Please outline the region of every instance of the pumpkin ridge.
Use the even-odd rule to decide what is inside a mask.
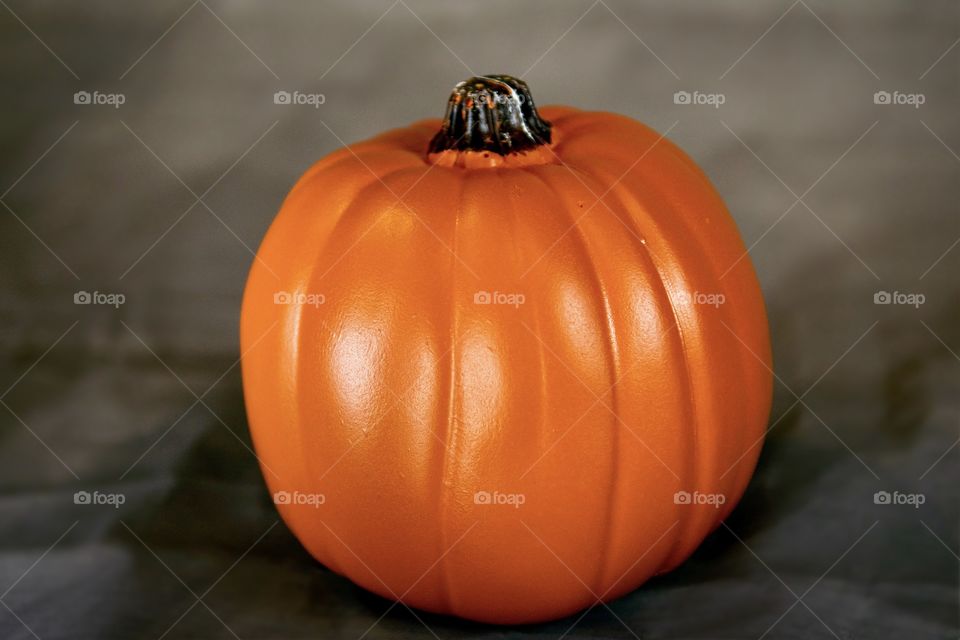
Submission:
[[[622,365],[617,339],[617,334],[607,289],[603,286],[602,279],[593,254],[593,250],[587,241],[587,261],[599,284],[598,291],[603,310],[605,341],[609,351],[611,366],[611,384],[609,391],[611,398],[608,408],[612,415],[612,450],[609,486],[607,494],[607,514],[605,530],[603,537],[603,553],[598,578],[599,587],[596,592],[601,595],[609,590],[608,581],[611,557],[609,552],[614,530],[613,523],[618,512],[616,505],[621,492],[619,476],[622,463],[621,448],[620,444],[623,434],[619,409],[620,399],[618,384],[621,377]],[[587,235],[576,222],[578,230],[586,240]],[[581,171],[587,179],[592,179],[588,171]],[[571,171],[577,170],[570,166]]]
[[[613,506],[615,498],[620,460],[619,441],[622,434],[618,424],[616,410],[618,399],[617,394],[618,350],[615,343],[615,332],[610,315],[609,297],[593,255],[590,243],[579,222],[580,215],[569,206],[564,198],[557,197],[558,208],[570,222],[577,245],[587,267],[585,271],[589,276],[596,294],[595,298],[601,301],[599,307],[604,336],[603,342],[608,363],[605,368],[609,371],[610,387],[607,391],[611,393],[612,428],[610,437],[612,453],[610,465],[611,473],[606,499],[606,515],[600,547],[601,552],[591,589],[594,594],[601,594],[606,590],[604,581],[607,570],[609,542],[612,534]],[[523,168],[545,184],[550,193],[557,194],[545,175],[535,167]],[[564,167],[576,176],[576,169],[564,163]],[[579,188],[586,187],[577,180],[574,187]],[[561,180],[569,180],[570,176],[564,174]]]
[[[315,290],[318,283],[328,276],[335,266],[339,264],[343,254],[318,277],[316,267],[321,264],[320,257],[328,253],[331,244],[350,213],[356,209],[366,209],[368,199],[374,187],[383,188],[388,179],[401,172],[409,170],[411,167],[398,167],[380,176],[368,171],[364,173],[365,178],[359,185],[351,198],[342,200],[348,204],[334,214],[338,218],[331,227],[324,241],[318,244],[313,262],[314,267],[307,278],[307,291]],[[343,552],[336,552],[342,545],[332,536],[325,532],[323,549],[325,557],[323,561],[330,569],[342,575],[346,575],[343,569],[345,565]],[[302,455],[302,467],[308,475],[307,481],[313,481],[313,464],[308,454],[310,448],[302,446],[303,434],[301,430],[296,430],[296,436],[300,445],[298,449]],[[296,397],[304,397],[308,395],[300,388],[305,376],[301,375],[301,368],[308,363],[303,359],[296,370],[296,377],[294,384],[298,390]],[[303,414],[304,408],[302,403],[298,403],[297,412],[303,425],[315,423],[311,416]],[[309,312],[307,305],[301,305],[297,312],[297,326],[303,326],[304,315]],[[298,352],[307,352],[303,347],[304,333],[297,331]],[[321,477],[326,475],[331,468],[324,470]],[[383,215],[381,210],[376,215]]]
[[[695,407],[695,392],[681,323],[674,299],[665,284],[660,260],[647,244],[637,241],[644,235],[634,214],[635,207],[645,212],[652,209],[644,205],[643,200],[625,188],[623,179],[612,184],[607,195],[612,195],[625,220],[616,215],[611,205],[610,215],[618,218],[629,228],[632,244],[639,245],[638,251],[645,255],[652,270],[650,281],[661,294],[665,307],[669,309],[676,328],[678,348],[682,357],[681,376],[687,395],[687,403],[692,433],[689,447],[684,449],[689,452],[686,462],[684,473],[699,477],[699,469],[696,463],[698,455],[698,423]],[[679,540],[683,538],[684,522],[689,523],[691,513],[682,511],[684,505],[675,505],[674,509],[677,514],[677,521],[681,523],[679,535],[673,538],[674,542],[669,551],[661,556],[660,564],[661,568],[674,552]],[[616,175],[601,175],[595,167],[583,172],[599,183],[618,179]],[[659,460],[674,476],[683,476]],[[665,339],[673,331],[668,331],[661,337]],[[678,489],[682,489],[679,478],[677,482]]]
[[[671,211],[672,219],[681,229],[684,242],[694,245],[696,255],[704,257],[700,267],[715,286],[719,286],[723,293],[727,290],[717,276],[718,271],[710,252],[710,248],[704,245],[698,233],[694,232],[687,217],[677,212],[674,198],[661,188],[658,179],[646,176],[641,170],[639,179],[643,184],[643,189],[623,187],[632,198],[639,199],[641,193],[653,194]],[[694,428],[694,445],[691,449],[691,457],[705,459],[712,476],[707,479],[726,497],[730,497],[730,492],[725,490],[731,485],[729,481],[724,482],[718,478],[720,461],[722,454],[721,450],[702,451],[701,442],[697,435],[697,429],[699,422],[695,399],[698,394],[691,372],[693,368],[685,345],[682,353],[683,364],[690,382],[690,402],[692,421]],[[676,564],[677,560],[671,560],[678,547],[685,543],[686,535],[691,531],[690,523],[698,524],[702,521],[714,520],[704,535],[708,535],[722,521],[714,516],[698,518],[696,508],[689,510],[686,520],[675,540],[674,547],[666,559],[668,565]],[[692,462],[694,482],[693,486],[699,488],[705,476],[695,458]],[[683,160],[684,170],[690,169],[689,161],[684,158],[682,152],[672,144],[663,148],[679,159]],[[678,334],[683,341],[683,327],[672,297],[669,301],[677,323]],[[711,323],[695,304],[693,312],[705,326]],[[712,188],[706,175],[694,173],[697,179]],[[727,316],[727,320],[736,323],[725,305],[722,311]],[[709,399],[715,395],[708,388],[703,395]],[[741,365],[734,374],[741,378],[744,369]],[[710,354],[707,348],[708,360],[714,360],[719,356]],[[743,360],[741,353],[738,360],[742,364]],[[651,216],[652,223],[656,225],[656,220]],[[682,264],[679,269],[685,270]],[[657,208],[649,210],[661,210]]]
[[[690,242],[696,246],[699,254],[705,256],[704,263],[720,293],[726,295],[730,290],[728,285],[720,277],[719,267],[709,250],[694,231],[686,234]],[[680,149],[676,148],[672,152],[683,162],[685,169],[705,184],[709,191],[715,190],[707,175]],[[718,488],[726,498],[731,498],[740,483],[740,478],[743,473],[743,468],[736,470],[734,474],[724,478],[716,477]],[[748,388],[746,371],[750,364],[744,360],[751,355],[743,353],[744,348],[737,348],[739,366],[735,367],[735,373],[740,383],[739,387],[744,390]],[[721,305],[722,309],[717,309],[717,313],[722,313],[725,317],[722,321],[733,327],[738,327],[740,314],[732,313],[729,305]],[[743,450],[744,440],[750,437],[743,429],[732,429],[733,436],[739,441],[738,450]],[[735,506],[735,501],[731,499],[722,508],[723,518],[718,518],[714,528],[728,516]],[[682,216],[678,216],[681,225],[688,230],[693,226]],[[751,411],[741,409],[741,422],[746,423]],[[751,394],[744,393],[744,402],[750,404]],[[717,197],[723,210],[729,216],[724,203]],[[718,465],[715,474],[723,473]],[[718,451],[717,463],[720,464],[720,455]],[[747,472],[752,476],[752,468]],[[736,464],[740,467],[742,459]]]
[[[441,606],[451,612],[455,610],[453,586],[448,567],[447,543],[449,539],[448,530],[448,516],[451,486],[451,456],[456,444],[456,413],[458,384],[457,379],[458,316],[457,309],[457,272],[459,267],[457,263],[458,233],[463,206],[463,194],[466,188],[467,173],[462,172],[457,174],[460,185],[460,195],[457,200],[451,242],[450,301],[451,305],[448,354],[449,364],[447,368],[449,389],[446,424],[444,432],[440,479],[441,483],[438,493],[440,503],[438,511],[438,527],[441,557],[437,566],[440,576],[440,588]]]
[[[724,267],[718,261],[711,246],[707,245],[701,233],[695,229],[691,219],[683,215],[676,215],[675,220],[685,230],[684,239],[696,247],[696,254],[703,257],[702,263],[717,291],[732,299],[730,281],[722,279],[718,276]],[[754,469],[741,459],[737,464],[737,471],[723,478],[718,477],[722,471],[718,465],[714,471],[717,488],[728,500],[719,511],[724,516],[716,519],[713,529],[735,509],[734,494],[739,499]],[[706,173],[680,148],[671,144],[663,148],[682,165],[682,170],[688,172],[695,182],[701,183],[704,193],[708,193],[734,227],[735,239],[739,239],[733,219]],[[751,422],[749,418],[755,413],[753,395],[745,391],[750,377],[747,372],[753,365],[753,356],[741,345],[736,345],[738,367],[734,367],[747,407],[740,410],[739,422],[746,424]],[[744,314],[734,313],[735,305],[723,304],[717,311],[728,325],[727,329],[735,332],[736,337],[726,335],[726,339],[737,341],[740,334],[741,319]],[[660,186],[659,180],[655,178],[642,178],[646,190],[657,194],[667,203],[678,200],[678,196],[672,196]],[[745,446],[759,444],[753,442],[753,435],[743,429],[731,429],[732,435],[740,445],[737,450],[746,453]],[[721,465],[722,451],[715,452],[715,464]],[[753,269],[750,261],[740,261],[748,268]],[[717,359],[715,354],[709,359]],[[762,426],[765,432],[765,422]]]
[[[692,459],[689,465],[693,489],[699,488],[703,478],[702,468],[697,460],[712,455],[716,456],[719,452],[705,451],[698,434],[701,427],[697,401],[698,396],[705,395],[695,382],[687,349],[687,334],[692,330],[696,333],[697,327],[685,327],[673,296],[667,290],[667,300],[677,328],[677,336],[680,342],[681,360],[687,385],[687,392],[684,396],[690,409],[691,439],[687,448]],[[677,549],[688,544],[691,532],[696,533],[696,525],[699,520],[696,507],[678,504],[676,508],[680,525],[669,553],[664,555],[661,567],[673,565]],[[671,217],[685,230],[690,230],[683,216],[677,214],[676,208],[658,187],[656,180],[643,179],[644,193],[653,193],[669,207]],[[695,244],[697,250],[693,255],[704,255],[704,247],[693,233],[685,233],[684,240]],[[654,253],[650,252],[661,282],[663,282],[663,266]],[[636,194],[624,185],[623,190],[631,197],[640,202],[639,189]],[[657,227],[656,218],[650,213],[651,222]],[[706,533],[712,531],[712,526]],[[623,183],[617,185],[619,189]],[[681,272],[685,271],[681,265]]]
[[[547,418],[547,404],[542,400],[549,397],[546,372],[547,368],[546,355],[543,344],[537,341],[537,361],[539,365],[539,398],[541,399],[538,403],[540,411],[537,439],[539,450],[546,450],[550,445],[546,440]],[[532,316],[534,327],[538,335],[542,335],[543,324],[540,310],[542,306],[535,304]],[[535,175],[529,167],[524,173],[530,174],[531,179],[547,187],[546,182]],[[534,263],[526,259],[528,257],[525,251],[521,251],[522,257],[522,264],[526,267]],[[516,194],[511,193],[510,198],[512,206],[516,216],[517,210]],[[523,274],[520,279],[524,277],[530,274]]]
[[[317,258],[328,253],[329,245],[348,216],[357,209],[362,210],[369,208],[364,200],[369,194],[373,187],[379,187],[387,190],[391,205],[387,208],[377,210],[372,217],[381,216],[388,212],[399,210],[402,213],[409,213],[404,205],[403,199],[398,197],[398,191],[389,187],[388,181],[401,173],[408,172],[423,174],[423,168],[415,166],[397,166],[387,171],[381,176],[376,175],[371,171],[365,171],[372,178],[363,184],[349,204],[341,213],[340,217],[331,230],[324,245],[317,252]],[[346,250],[341,252],[320,276],[318,282],[328,276],[341,261],[353,248],[379,221],[379,219],[366,227],[359,237],[354,238]],[[310,283],[314,283],[312,274]],[[314,264],[321,262],[316,260]]]
[[[737,493],[740,499],[753,473],[754,467],[746,463],[747,452],[751,449],[761,445],[766,435],[768,417],[760,426],[759,442],[748,430],[736,430],[736,435],[741,445],[738,449],[743,455],[736,465],[741,468],[724,480],[726,486],[733,489],[726,494]],[[683,161],[688,171],[706,183],[712,195],[718,202],[734,226],[736,239],[740,241],[740,251],[747,251],[726,205],[707,175],[682,149],[677,148],[676,153]],[[741,366],[738,369],[742,389],[749,389],[749,377],[747,373],[750,368],[756,366],[753,356],[742,343],[737,349]],[[735,272],[741,269],[747,269],[754,285],[759,287],[751,260],[741,260],[728,275],[733,276]],[[727,316],[726,320],[736,332],[733,339],[739,341],[742,314],[733,314],[724,309]],[[748,425],[750,416],[756,412],[753,393],[745,393],[747,408],[743,412],[743,423]],[[724,520],[732,512],[736,502],[732,500],[723,506]],[[716,282],[727,292],[729,280],[717,277]],[[723,267],[712,260],[707,260],[716,274]],[[765,317],[765,306],[761,295],[760,303]],[[766,411],[769,415],[769,406]],[[765,395],[768,399],[770,394]]]

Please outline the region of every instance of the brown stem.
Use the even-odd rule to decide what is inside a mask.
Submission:
[[[473,77],[456,85],[449,99],[442,127],[430,142],[428,153],[436,153],[446,150],[493,152],[503,156],[513,153],[528,151],[551,142],[551,124],[540,117],[526,83],[511,76],[499,74]]]

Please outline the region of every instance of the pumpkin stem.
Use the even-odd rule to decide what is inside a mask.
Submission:
[[[534,149],[551,141],[551,124],[540,117],[526,83],[509,75],[498,74],[473,77],[456,85],[450,96],[441,129],[430,142],[428,153],[438,153],[446,150],[494,152],[502,156]]]

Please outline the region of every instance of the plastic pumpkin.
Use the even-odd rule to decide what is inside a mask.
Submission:
[[[270,491],[287,526],[318,561],[374,593],[425,610],[493,623],[524,623],[557,618],[628,593],[650,577],[679,566],[732,510],[754,470],[771,404],[770,347],[761,290],[733,221],[705,175],[689,157],[658,133],[624,116],[561,107],[537,109],[524,82],[503,75],[472,78],[454,88],[444,121],[427,120],[336,151],[315,164],[293,187],[259,249],[244,294],[241,327],[243,385],[252,437]]]

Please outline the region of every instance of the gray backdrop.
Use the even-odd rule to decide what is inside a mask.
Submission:
[[[141,3],[2,0],[0,10],[2,85],[0,204],[0,635],[4,638],[292,638],[483,637],[804,638],[956,638],[958,634],[958,468],[960,340],[958,313],[960,126],[957,120],[960,11],[956,2],[627,2],[623,0],[459,3],[186,1]],[[365,593],[312,561],[276,517],[249,446],[236,359],[239,301],[251,257],[288,187],[310,163],[341,145],[423,117],[440,116],[450,87],[475,72],[520,74],[540,101],[621,112],[665,132],[702,164],[728,203],[752,255],[768,302],[777,375],[772,427],[756,476],[735,515],[682,568],[587,616],[524,628],[485,627],[407,611]],[[277,90],[324,94],[322,107],[273,104]],[[124,495],[122,506],[74,504],[76,491]],[[922,306],[873,304],[880,291],[924,295]],[[723,95],[720,107],[675,103],[676,91]],[[125,295],[121,306],[73,303],[80,291]],[[923,496],[922,506],[874,504],[877,491]],[[75,104],[74,93],[84,91],[96,102],[122,93],[124,104]]]

